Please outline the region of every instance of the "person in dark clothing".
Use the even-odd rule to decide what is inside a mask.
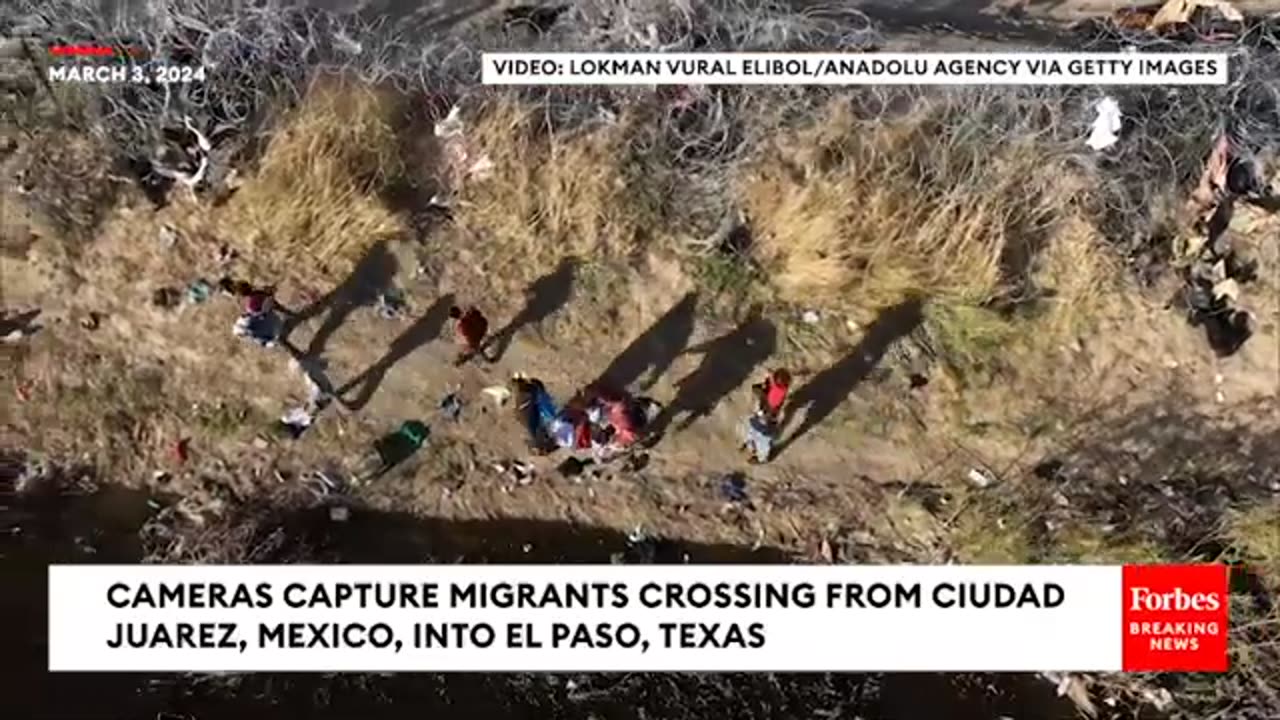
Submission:
[[[249,338],[266,348],[274,347],[279,335],[282,323],[274,297],[275,291],[273,287],[257,287],[243,281],[234,281],[229,278],[224,278],[218,283],[222,290],[230,293],[237,297],[241,304],[241,314],[233,327],[233,332],[236,336]]]
[[[455,332],[461,349],[455,361],[455,365],[463,365],[473,357],[479,356],[489,362],[493,362],[493,358],[485,352],[485,342],[489,326],[487,318],[475,307],[470,307],[465,310],[457,306],[452,306],[449,311],[449,317],[455,322]]]

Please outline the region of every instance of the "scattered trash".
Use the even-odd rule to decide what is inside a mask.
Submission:
[[[1227,278],[1214,285],[1213,290],[1213,294],[1215,298],[1229,302],[1234,302],[1238,299],[1240,292],[1239,284],[1234,278]]]
[[[18,399],[22,402],[30,402],[32,395],[32,381],[28,380],[21,380],[16,383],[15,392]]]
[[[1203,327],[1210,346],[1218,357],[1227,357],[1238,351],[1254,332],[1252,314],[1238,306],[1244,284],[1257,278],[1256,263],[1242,260],[1234,250],[1229,231],[1235,202],[1239,197],[1256,201],[1269,193],[1260,179],[1260,171],[1256,158],[1241,148],[1227,135],[1218,136],[1208,158],[1197,187],[1191,196],[1188,205],[1205,237],[1194,242],[1189,253],[1190,262],[1184,271],[1184,285],[1176,301],[1187,310],[1187,320],[1194,327]]]
[[[580,459],[576,457],[569,457],[562,462],[557,466],[557,470],[564,478],[574,478],[582,475],[586,468],[594,464],[594,461],[590,459]]]
[[[16,342],[37,332],[41,327],[34,322],[43,310],[37,308],[30,310],[17,312],[11,315],[7,312],[0,316],[0,336],[3,336],[5,342]]]
[[[352,473],[356,482],[363,483],[373,480],[385,474],[412,455],[426,442],[430,434],[430,428],[419,420],[405,421],[397,430],[382,437],[375,441],[370,451],[356,460]]]
[[[172,248],[176,243],[178,239],[178,233],[171,225],[165,224],[159,229],[158,237],[159,243],[166,248]]]
[[[977,487],[981,489],[987,488],[995,482],[995,478],[988,470],[977,468],[973,468],[968,471],[967,476],[968,480]]]
[[[720,487],[721,493],[729,502],[736,503],[747,503],[748,499],[746,485],[746,478],[740,473],[733,473],[726,476],[722,479]]]
[[[388,290],[379,294],[377,302],[377,312],[379,316],[385,319],[397,319],[403,312],[406,305],[403,295],[398,290]]]
[[[351,513],[348,507],[338,505],[340,506],[332,506],[329,510],[329,516],[332,521],[337,522],[344,522],[349,520]]]
[[[484,153],[475,158],[465,136],[465,125],[460,116],[461,108],[454,104],[445,118],[435,124],[434,133],[441,143],[449,173],[454,181],[449,186],[456,191],[468,179],[483,179],[491,173],[495,163]]]
[[[1117,134],[1121,129],[1121,122],[1122,118],[1119,105],[1116,100],[1109,96],[1105,96],[1095,106],[1097,116],[1092,125],[1092,131],[1086,142],[1091,149],[1098,151],[1108,148],[1117,142],[1119,138]]]
[[[811,310],[807,310],[801,316],[804,323],[812,325],[821,321],[821,316],[817,311]]]
[[[198,279],[191,284],[188,288],[186,297],[188,304],[201,304],[208,300],[213,291],[212,286],[206,281],[202,279]]]
[[[154,306],[163,309],[172,309],[179,305],[181,296],[178,290],[170,287],[162,287],[153,291],[151,299]]]
[[[279,426],[283,433],[292,439],[297,439],[314,423],[315,417],[306,407],[298,407],[289,410],[279,419]]]
[[[457,393],[448,393],[441,401],[439,406],[443,414],[450,420],[455,421],[459,420],[463,408],[463,404]]]

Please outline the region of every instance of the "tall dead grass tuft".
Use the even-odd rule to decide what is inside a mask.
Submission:
[[[249,246],[255,259],[277,268],[297,269],[297,259],[302,256],[333,273],[343,273],[371,244],[405,232],[403,220],[384,202],[383,193],[404,170],[392,121],[397,99],[391,94],[363,84],[328,77],[313,83],[302,102],[286,117],[265,148],[257,170],[231,198],[221,215],[228,225],[228,235]]]
[[[643,200],[644,194],[631,192],[626,142],[628,135],[628,121],[561,134],[548,132],[538,109],[504,99],[482,109],[467,136],[476,155],[487,155],[493,166],[487,177],[470,180],[462,189],[454,214],[455,229],[491,276],[522,282],[546,273],[567,257],[582,257],[598,261],[634,259],[644,245],[646,233],[653,230],[656,211]]]
[[[863,321],[909,296],[922,295],[944,311],[934,316],[963,324],[974,318],[994,324],[992,328],[955,328],[955,336],[972,335],[1003,342],[1002,319],[991,312],[1049,299],[1056,329],[1071,327],[1081,299],[1096,294],[1105,263],[1092,228],[1078,210],[1085,184],[1064,158],[1035,133],[1008,134],[997,141],[967,125],[962,103],[945,98],[918,100],[901,118],[862,120],[854,115],[847,100],[834,102],[820,121],[782,137],[756,159],[739,179],[738,191],[758,240],[756,250],[783,300],[830,306]]]

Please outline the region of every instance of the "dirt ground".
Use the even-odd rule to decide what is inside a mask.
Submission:
[[[110,479],[203,499],[204,508],[219,506],[207,477],[221,477],[239,498],[305,471],[344,464],[405,419],[422,419],[433,428],[432,440],[402,470],[359,492],[377,506],[448,519],[526,518],[650,532],[692,541],[774,546],[814,558],[825,540],[854,533],[868,552],[888,559],[931,544],[928,522],[900,507],[904,486],[955,481],[974,466],[1011,478],[1111,420],[1171,396],[1208,423],[1269,424],[1280,378],[1274,244],[1258,243],[1269,284],[1250,290],[1261,329],[1236,357],[1215,360],[1199,331],[1156,303],[1138,305],[1114,326],[1062,349],[1062,366],[1017,388],[1037,388],[1034,397],[1017,397],[1000,383],[958,395],[943,388],[909,389],[907,364],[892,349],[913,327],[847,330],[850,348],[810,347],[815,330],[796,318],[778,317],[733,328],[696,311],[685,298],[693,289],[678,267],[653,259],[629,305],[612,316],[577,296],[572,272],[540,280],[534,323],[520,326],[499,362],[455,368],[445,314],[450,298],[479,303],[499,329],[520,310],[521,298],[479,297],[475,269],[420,267],[421,248],[409,243],[389,246],[385,258],[362,269],[403,290],[408,304],[400,319],[383,319],[372,306],[324,305],[330,287],[283,286],[282,305],[312,314],[288,336],[289,344],[322,359],[323,373],[336,388],[351,384],[354,408],[333,405],[298,442],[266,440],[267,425],[304,396],[305,386],[286,349],[263,350],[231,336],[236,304],[224,296],[166,311],[150,302],[154,289],[217,279],[216,240],[178,231],[171,247],[162,242],[162,225],[182,226],[183,202],[154,213],[141,198],[129,198],[90,243],[72,244],[34,219],[5,213],[5,309],[39,308],[41,330],[20,344],[4,346],[14,401],[4,444],[70,455],[120,474]],[[530,458],[515,422],[480,392],[519,371],[541,378],[560,400],[605,372],[654,383],[648,393],[663,402],[706,411],[686,429],[669,432],[642,470],[568,479],[553,471],[560,458]],[[799,370],[798,385],[810,384],[812,427],[765,467],[748,467],[739,448],[739,426],[750,404],[747,386],[772,365],[783,362]],[[725,501],[720,479],[735,470],[747,474],[751,510]],[[533,461],[537,478],[524,485],[492,469],[495,462]],[[450,391],[465,401],[460,422],[448,421],[437,408]],[[172,458],[172,445],[188,438],[191,458],[181,465]],[[231,479],[227,467],[253,468],[252,477]],[[588,260],[576,273],[579,286],[592,268]],[[100,319],[94,330],[81,323],[93,313]],[[798,412],[790,431],[808,422]]]

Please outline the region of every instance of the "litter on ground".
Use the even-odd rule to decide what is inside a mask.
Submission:
[[[1105,149],[1115,144],[1119,138],[1117,134],[1121,129],[1122,119],[1120,108],[1116,100],[1108,96],[1098,101],[1095,107],[1097,115],[1092,125],[1091,133],[1086,142],[1090,148],[1096,151]]]

